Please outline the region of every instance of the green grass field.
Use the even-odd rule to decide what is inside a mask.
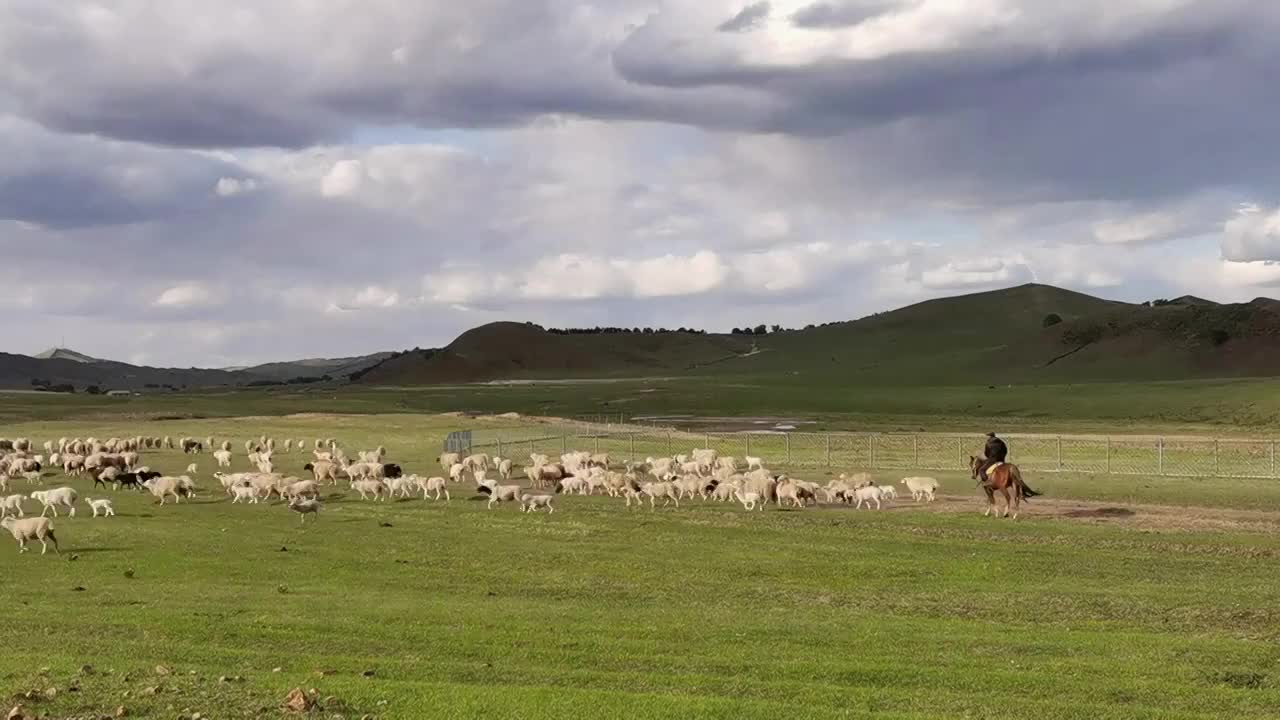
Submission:
[[[63,556],[19,555],[7,539],[0,546],[0,574],[8,591],[0,682],[7,698],[47,717],[96,717],[124,706],[131,717],[273,717],[290,687],[315,688],[328,709],[316,717],[634,717],[1167,718],[1280,717],[1280,587],[1272,571],[1280,549],[1277,481],[1052,475],[1030,478],[1045,494],[1018,522],[986,519],[968,478],[942,474],[949,511],[912,507],[908,499],[880,513],[833,508],[747,513],[739,507],[691,500],[679,509],[627,510],[619,499],[562,497],[555,515],[523,515],[509,505],[490,511],[460,485],[448,505],[417,500],[374,504],[332,494],[318,522],[304,526],[281,505],[236,506],[211,491],[188,505],[158,507],[142,494],[115,493],[118,518],[57,520]],[[336,437],[353,450],[384,443],[408,471],[427,472],[447,430],[486,427],[491,421],[411,414],[281,416],[261,395],[228,396],[220,405],[189,400],[185,415],[218,415],[239,405],[251,416],[169,420],[86,411],[86,419],[28,419],[4,426],[3,436],[211,435],[234,438],[241,469],[245,437]],[[169,451],[144,454],[149,465],[178,472],[192,459]],[[1083,508],[1133,510],[1133,517],[1079,519],[1069,510],[1077,499]],[[795,470],[819,482],[843,468]],[[297,474],[304,457],[294,454],[281,465]],[[205,488],[212,460],[198,456]],[[74,480],[82,495],[96,495],[87,480]]]

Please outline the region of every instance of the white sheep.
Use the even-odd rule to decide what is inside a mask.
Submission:
[[[450,480],[456,483],[461,482],[463,474],[466,469],[465,465],[459,462],[454,462],[449,468],[449,474]]]
[[[656,498],[664,498],[664,508],[674,500],[676,508],[679,508],[679,497],[677,489],[673,483],[667,481],[646,483],[641,486],[640,491],[649,498],[651,506],[651,511],[654,510]]]
[[[179,483],[178,478],[170,476],[161,476],[148,479],[143,484],[159,501],[160,506],[166,504],[166,496],[172,496],[176,502],[180,502],[181,497],[179,493]]]
[[[231,467],[231,461],[232,455],[230,451],[225,449],[219,449],[212,454],[219,468],[227,468]]]
[[[292,452],[293,445],[293,441],[291,438],[285,440],[283,447],[283,451],[286,455]]]
[[[289,509],[299,514],[300,518],[300,524],[305,524],[305,516],[308,514],[314,514],[318,520],[318,513],[322,506],[319,500],[313,498],[309,499],[295,498],[289,502]]]
[[[0,518],[13,514],[20,518],[25,517],[23,506],[23,502],[26,498],[21,494],[15,494],[0,498]]]
[[[513,462],[509,459],[502,459],[497,462],[497,468],[499,475],[503,480],[508,481],[512,478]]]
[[[369,493],[373,495],[375,501],[385,501],[388,493],[386,484],[380,480],[374,479],[369,480],[356,480],[351,483],[352,488],[359,492],[362,500],[367,500]]]
[[[587,492],[587,482],[582,478],[572,476],[559,481],[559,491],[565,494],[572,494],[585,495]]]
[[[876,509],[881,509],[881,500],[882,494],[880,486],[872,485],[867,485],[854,489],[854,496],[857,501],[854,509],[860,509],[865,502],[870,510],[871,502],[875,501]]]
[[[74,488],[66,487],[62,487],[49,490],[31,492],[30,497],[44,505],[41,516],[44,516],[46,512],[52,510],[54,517],[58,517],[57,507],[61,506],[67,508],[71,517],[76,516],[75,503],[78,498],[78,494]]]
[[[483,484],[478,487],[481,493],[489,495],[488,508],[492,509],[495,503],[506,501],[511,501],[520,502],[522,495],[522,488],[517,485],[499,485],[495,482],[491,480],[486,480]]]
[[[913,500],[918,502],[923,496],[930,502],[935,501],[935,493],[939,486],[938,482],[935,478],[929,477],[905,477],[900,482],[908,488],[912,494]]]
[[[319,496],[319,483],[314,480],[298,480],[285,486],[283,490],[283,497],[292,500],[309,497],[313,498]]]
[[[21,553],[28,551],[27,542],[33,539],[38,539],[42,545],[42,556],[47,552],[47,541],[52,541],[56,553],[61,554],[55,534],[52,520],[46,517],[41,516],[31,518],[21,519],[6,517],[0,520],[0,526],[8,530],[19,544]]]
[[[884,486],[879,486],[881,490],[881,495],[884,500],[897,500],[897,495],[896,488],[892,485],[882,485]]]
[[[192,463],[187,466],[186,473],[189,475],[194,475],[198,473],[198,463]]]
[[[105,498],[100,499],[86,498],[85,501],[91,508],[92,512],[92,517],[97,518],[100,513],[105,517],[112,517],[116,514],[114,510],[112,500]]]
[[[758,510],[763,511],[765,503],[758,492],[751,491],[743,492],[735,489],[734,494],[735,498],[741,503],[747,511]]]
[[[435,492],[434,500],[439,500],[442,493],[447,503],[450,499],[445,478],[441,477],[419,478],[415,476],[409,476],[414,478],[415,484],[419,487],[423,494],[423,500],[427,499],[428,493]]]
[[[442,453],[437,459],[442,469],[448,472],[456,464],[460,462],[460,455],[457,453]]]
[[[245,484],[236,484],[229,487],[228,490],[232,495],[232,505],[242,500],[246,500],[248,504],[258,504],[259,498],[257,489],[251,485]]]
[[[542,507],[546,508],[549,515],[555,511],[552,502],[554,496],[542,494],[543,495],[526,495],[521,498],[521,506],[522,512],[533,512]]]

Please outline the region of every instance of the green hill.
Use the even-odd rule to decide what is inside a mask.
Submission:
[[[431,385],[514,379],[650,377],[669,375],[739,376],[810,385],[924,385],[1184,379],[1280,375],[1280,303],[1266,298],[1243,304],[1219,304],[1192,297],[1141,305],[1116,302],[1050,286],[1030,285],[928,301],[853,321],[757,336],[667,333],[555,334],[527,324],[497,323],[470,330],[442,350],[403,354],[377,365],[360,377],[360,382],[394,385]]]

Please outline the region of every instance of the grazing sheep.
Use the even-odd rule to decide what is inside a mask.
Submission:
[[[554,513],[554,509],[552,503],[554,495],[525,495],[520,499],[522,512],[533,512],[542,507],[547,509],[548,514]]]
[[[306,446],[306,440],[299,438],[295,443],[298,453],[302,453],[305,452]]]
[[[470,470],[489,470],[489,455],[482,453],[476,453],[465,458],[460,462]]]
[[[497,469],[500,477],[504,480],[508,481],[512,478],[513,462],[509,459],[502,459],[497,462]]]
[[[466,470],[466,466],[460,462],[456,462],[448,468],[450,480],[456,483],[461,482],[463,474]]]
[[[231,460],[232,456],[230,451],[226,449],[219,449],[212,454],[219,468],[229,468],[231,465]]]
[[[232,444],[229,440],[225,440],[221,443],[220,450],[224,451],[229,454],[232,448]]]
[[[865,501],[869,510],[871,502],[875,501],[876,509],[881,509],[881,499],[882,495],[881,488],[875,485],[868,485],[854,489],[854,496],[857,502],[854,509],[860,509]]]
[[[92,517],[97,518],[100,513],[105,517],[112,517],[116,514],[114,510],[112,501],[106,498],[100,499],[86,498],[85,502],[90,505],[92,512]]]
[[[935,493],[939,486],[938,482],[935,478],[929,477],[905,477],[900,482],[907,487],[912,494],[913,500],[920,501],[922,497],[927,498],[927,501],[932,502],[935,500]]]
[[[749,491],[744,493],[740,491],[735,491],[734,496],[744,507],[747,511],[758,510],[763,511],[765,503],[758,492]]]
[[[47,552],[47,541],[52,542],[56,553],[60,554],[60,549],[54,533],[53,521],[48,518],[42,516],[33,518],[19,519],[8,517],[0,519],[0,526],[8,530],[19,544],[21,553],[28,551],[27,542],[33,539],[38,539],[42,545],[42,556]]]
[[[322,506],[319,500],[313,498],[309,499],[293,498],[288,505],[289,509],[299,514],[300,518],[300,524],[305,524],[305,518],[307,514],[315,515],[318,520],[318,512]]]
[[[0,498],[0,518],[13,514],[20,518],[25,517],[23,506],[23,501],[26,499],[24,495],[19,494],[15,494]]]
[[[288,454],[292,452],[293,443],[293,439],[286,439],[283,446],[283,453]]]
[[[71,517],[76,516],[75,503],[79,497],[75,489],[68,487],[61,487],[50,490],[33,492],[29,495],[32,499],[42,503],[44,507],[40,516],[44,516],[46,512],[52,510],[54,517],[58,517],[57,507],[61,506],[67,508]]]
[[[441,477],[432,477],[424,479],[413,476],[415,484],[420,488],[423,494],[423,500],[427,499],[428,493],[435,492],[434,500],[439,500],[442,493],[447,503],[450,499],[445,478]]]
[[[9,484],[10,478],[7,474],[0,473],[0,491],[7,492],[10,488]]]
[[[203,445],[200,440],[192,438],[184,438],[182,442],[182,452],[185,454],[198,454],[203,452]]]
[[[198,474],[198,463],[192,463],[187,466],[186,473],[190,475]]]

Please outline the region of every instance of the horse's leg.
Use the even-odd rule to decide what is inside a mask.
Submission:
[[[1013,508],[1013,513],[1012,517],[1016,520],[1019,514],[1022,495],[1021,487],[1015,486],[1013,490],[1013,499],[1014,503]]]
[[[994,490],[984,484],[983,488],[987,496],[988,504],[986,511],[984,513],[984,517],[989,516],[991,512],[995,507]]]
[[[1008,484],[1001,487],[1001,491],[1004,501],[1004,512],[1002,516],[1008,518],[1012,504],[1010,497]]]

